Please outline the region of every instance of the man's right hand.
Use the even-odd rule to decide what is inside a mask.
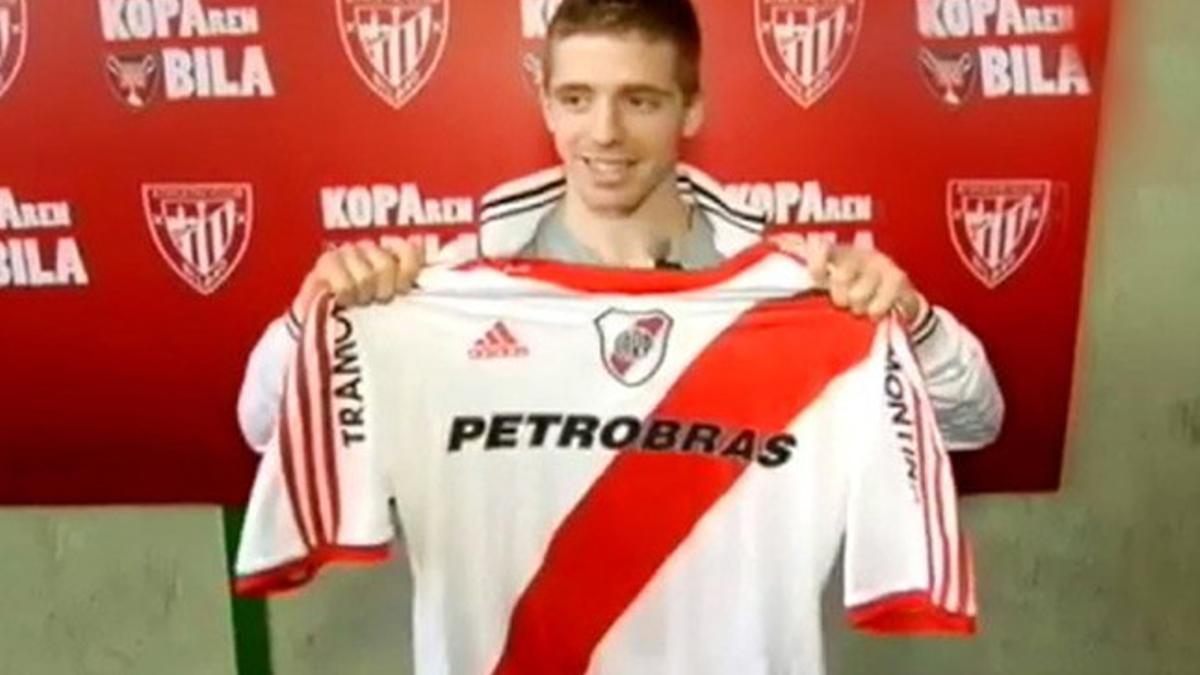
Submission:
[[[365,305],[374,302],[385,302],[410,290],[418,274],[425,265],[424,248],[399,238],[388,237],[382,243],[367,239],[351,243],[345,243],[324,252],[306,277],[295,302],[296,310],[307,307],[315,295],[324,290],[333,293],[337,303],[343,306]]]

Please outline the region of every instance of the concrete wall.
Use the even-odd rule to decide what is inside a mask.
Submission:
[[[0,510],[0,675],[230,675],[234,674],[230,603],[225,576],[220,513],[214,508],[23,510]]]
[[[1200,553],[1200,344],[1200,196],[1200,4],[1190,0],[1117,1],[1091,245],[1090,269],[1064,490],[1050,497],[993,497],[968,500],[963,509],[975,542],[981,582],[982,635],[974,641],[908,641],[865,638],[838,628],[842,613],[829,602],[829,659],[835,673],[917,675],[1164,675],[1200,673],[1200,585],[1193,576]],[[0,675],[229,674],[236,671],[222,539],[222,514],[216,509],[0,510]],[[278,675],[409,673],[408,579],[400,564],[383,569],[332,573],[308,593],[270,603],[270,658]]]
[[[1087,284],[1064,490],[1048,498],[994,497],[967,500],[965,510],[976,547],[983,617],[981,637],[971,642],[918,642],[871,639],[838,631],[832,635],[834,672],[855,673],[1010,675],[1160,675],[1200,673],[1200,585],[1194,577],[1200,569],[1200,331],[1200,116],[1200,3],[1185,1],[1130,1],[1117,4],[1108,78]]]

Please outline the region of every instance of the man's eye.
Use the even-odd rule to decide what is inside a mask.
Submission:
[[[635,110],[644,111],[651,111],[658,108],[658,100],[652,97],[640,96],[633,96],[628,99],[630,104]]]
[[[581,108],[586,102],[585,97],[579,94],[565,94],[559,96],[559,103],[565,107],[575,109]]]

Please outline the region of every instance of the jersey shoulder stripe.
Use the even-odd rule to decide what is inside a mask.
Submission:
[[[504,183],[494,188],[484,195],[480,204],[480,221],[484,223],[503,218],[535,208],[550,198],[550,202],[561,196],[566,184],[564,173],[561,168],[555,167],[542,170]]]
[[[738,204],[727,196],[721,187],[713,181],[707,179],[697,171],[689,169],[679,174],[679,183],[685,194],[691,194],[693,199],[700,207],[717,216],[723,221],[738,228],[757,234],[762,232],[766,219],[765,214],[754,210],[747,205]]]

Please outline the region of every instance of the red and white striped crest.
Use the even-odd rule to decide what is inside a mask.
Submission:
[[[239,263],[247,248],[251,231],[253,207],[251,185],[247,183],[185,183],[181,184],[143,184],[143,201],[147,222],[158,251],[176,273],[200,294],[209,295],[224,283]]]
[[[336,0],[339,28],[344,48],[358,74],[377,95],[397,110],[411,99],[427,81],[435,69],[444,49],[449,25],[449,0]]]
[[[755,0],[755,25],[760,54],[769,70],[782,88],[800,105],[806,108],[811,106],[827,93],[846,68],[856,44],[863,15],[863,0]]]
[[[670,332],[673,322],[669,315],[659,310],[635,312],[610,308],[594,320],[601,341],[601,358],[606,369],[617,380],[629,386],[638,386],[649,380],[662,364]]]
[[[25,0],[0,0],[0,96],[1,98],[15,79],[23,61],[26,50],[28,27]]]
[[[998,179],[994,180],[950,180],[947,189],[947,212],[952,241],[963,263],[987,288],[995,288],[1015,272],[1029,257],[1039,240],[1048,220],[1052,203],[1052,182],[1045,179]]]

